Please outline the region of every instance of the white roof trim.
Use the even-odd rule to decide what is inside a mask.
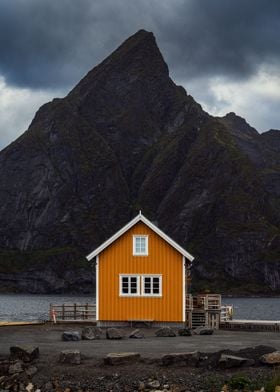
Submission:
[[[145,224],[152,230],[156,233],[168,243],[191,262],[194,260],[194,257],[174,241],[156,226],[146,218],[142,215],[141,210],[138,215],[106,241],[102,244],[86,257],[89,262],[91,260],[99,254],[112,243],[132,227],[141,220]]]

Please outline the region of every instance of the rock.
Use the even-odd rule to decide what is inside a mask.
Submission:
[[[115,365],[129,363],[134,362],[140,359],[140,354],[135,352],[122,352],[120,353],[109,353],[104,359],[104,363],[110,365]]]
[[[65,341],[77,341],[81,340],[80,332],[76,331],[64,331],[62,335],[62,340]]]
[[[75,364],[80,364],[81,362],[81,354],[79,350],[65,350],[60,352],[59,361],[60,363]]]
[[[19,384],[19,391],[21,392],[25,392],[25,386],[22,382],[20,383]]]
[[[192,336],[192,333],[190,329],[188,328],[182,328],[178,330],[178,335],[181,336]]]
[[[148,381],[147,386],[150,388],[155,388],[153,389],[158,388],[160,387],[160,382],[158,380],[154,380],[149,382]]]
[[[260,360],[263,364],[270,365],[276,365],[280,364],[280,351],[274,351],[274,352],[266,354],[263,355],[260,359]]]
[[[25,371],[26,374],[30,377],[31,377],[37,373],[38,369],[34,366],[29,366],[31,367],[28,367]]]
[[[31,362],[39,357],[39,348],[37,347],[29,347],[15,346],[11,346],[10,349],[10,356],[12,360],[17,359],[21,360],[25,362]]]
[[[123,332],[119,329],[115,328],[108,328],[106,331],[106,338],[108,339],[115,340],[122,339],[124,336]]]
[[[27,392],[31,392],[34,388],[34,385],[31,383],[30,383],[25,387],[27,388],[25,388]]]
[[[102,331],[100,328],[94,327],[84,327],[82,331],[81,336],[83,340],[91,340],[100,339],[100,338],[102,335]]]
[[[199,335],[211,335],[215,332],[214,331],[212,328],[205,326],[202,326],[195,328],[193,331],[194,334]]]
[[[246,358],[254,359],[256,364],[261,364],[260,358],[265,354],[271,353],[277,351],[277,349],[273,347],[269,346],[259,345],[257,346],[244,348],[237,351],[236,352],[228,350],[224,352],[225,354],[234,355]]]
[[[136,329],[130,333],[129,338],[139,339],[144,338],[144,333],[139,330],[140,329]]]
[[[196,366],[199,360],[199,353],[196,351],[192,352],[178,353],[173,353],[167,354],[162,356],[161,360],[161,364],[165,366],[174,365],[174,364],[179,365]]]
[[[203,368],[214,369],[216,368],[221,357],[222,352],[218,351],[219,352],[205,353],[200,353],[200,357],[197,366]]]
[[[48,381],[44,386],[44,390],[50,392],[48,391],[52,391],[54,388],[53,384],[51,383],[53,382]]]
[[[11,374],[11,375],[16,373],[20,373],[24,371],[23,367],[23,363],[22,361],[19,361],[15,362],[16,363],[10,365],[9,368],[9,374]]]
[[[176,337],[176,333],[172,328],[168,327],[163,327],[161,328],[155,332],[155,335],[159,337]]]
[[[222,354],[218,362],[218,367],[225,369],[233,368],[237,367],[252,366],[255,364],[255,361],[252,359],[245,358],[232,355],[224,354]]]

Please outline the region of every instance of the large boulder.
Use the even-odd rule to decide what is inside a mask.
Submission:
[[[114,328],[108,328],[106,331],[106,337],[107,339],[116,340],[122,339],[124,337],[124,333],[120,329]]]
[[[62,340],[65,341],[77,341],[81,340],[81,336],[79,331],[64,331],[62,335]]]
[[[73,364],[77,364],[77,365],[81,363],[81,354],[79,350],[65,350],[60,352],[59,361],[61,363]]]
[[[135,352],[122,352],[120,353],[109,353],[104,359],[104,363],[109,365],[113,365],[124,364],[134,362],[140,359],[140,354]]]
[[[199,362],[197,366],[204,368],[213,369],[220,368],[224,366],[226,368],[227,366],[231,367],[231,365],[235,366],[236,362],[239,367],[240,360],[236,361],[235,357],[240,358],[247,360],[240,365],[242,366],[250,366],[253,362],[256,364],[260,364],[260,358],[265,354],[271,353],[276,350],[273,347],[260,345],[255,347],[246,347],[236,351],[232,350],[223,350],[215,352],[207,353],[200,353],[200,358]],[[223,362],[223,359],[220,363],[223,354],[225,360],[225,356],[228,356],[226,363]]]
[[[129,338],[139,339],[144,338],[144,333],[139,330],[140,329],[136,329],[130,333]]]
[[[102,335],[102,331],[100,328],[94,327],[84,327],[82,331],[81,336],[83,340],[93,340],[100,339]]]
[[[193,331],[194,334],[199,335],[211,335],[215,332],[214,331],[212,328],[205,326],[202,326],[195,328]]]
[[[38,371],[37,367],[33,366],[31,366],[26,369],[25,370],[26,375],[30,377],[33,377]]]
[[[178,335],[181,336],[192,336],[192,331],[188,328],[180,328],[178,331]]]
[[[23,362],[21,361],[16,361],[16,362],[10,365],[9,368],[9,374],[14,375],[12,374],[20,373],[24,371],[23,366]]]
[[[219,360],[218,365],[221,368],[226,369],[238,367],[252,366],[256,363],[255,362],[253,359],[245,358],[233,355],[223,354],[222,354]]]
[[[264,364],[272,366],[275,365],[279,365],[280,363],[280,351],[274,351],[274,352],[266,354],[263,355],[260,359],[260,361]]]
[[[11,346],[10,349],[10,358],[13,360],[21,360],[24,362],[31,362],[39,357],[39,348],[37,347],[31,347],[15,346]]]
[[[156,336],[161,337],[176,337],[176,333],[172,328],[168,327],[163,327],[159,329],[155,332],[155,334]]]
[[[161,360],[161,364],[165,366],[174,365],[192,366],[196,366],[199,360],[199,353],[196,351],[192,352],[178,353],[173,353],[167,354],[162,356]]]

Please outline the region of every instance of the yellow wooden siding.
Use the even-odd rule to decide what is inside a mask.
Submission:
[[[159,236],[143,223],[139,222],[102,252],[99,256],[99,320],[110,321],[116,321],[139,320],[144,319],[148,320],[178,322],[183,321],[183,276],[182,255],[167,243]],[[162,274],[162,297],[119,297],[119,278],[120,274]],[[148,248],[149,252],[148,256],[133,256],[133,234],[148,235]]]

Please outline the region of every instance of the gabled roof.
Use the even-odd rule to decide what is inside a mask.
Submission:
[[[156,226],[146,218],[142,215],[141,210],[138,215],[106,241],[86,257],[88,261],[92,260],[95,257],[116,240],[132,227],[139,222],[143,222],[146,225],[174,248],[185,257],[190,261],[194,261],[194,257],[174,241]]]

